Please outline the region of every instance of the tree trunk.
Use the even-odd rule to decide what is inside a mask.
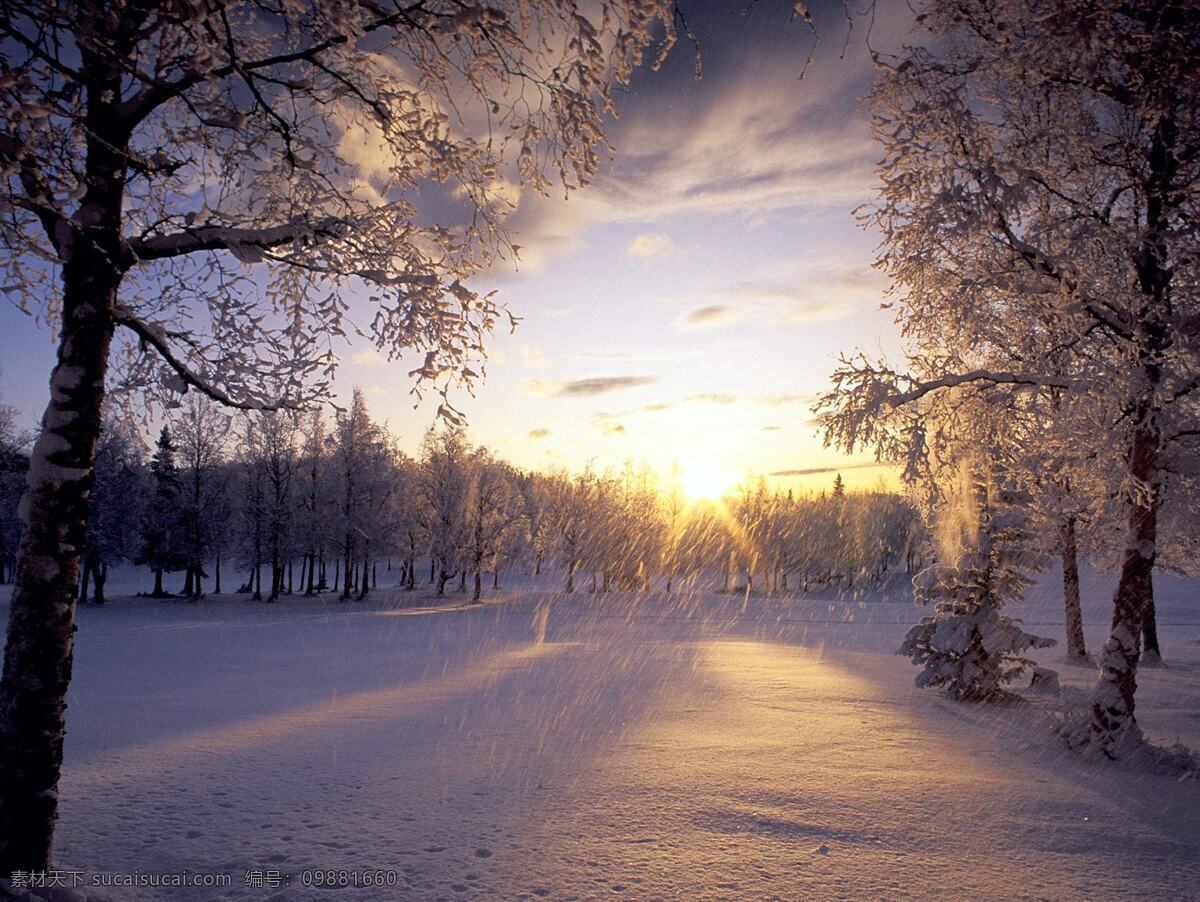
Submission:
[[[189,564],[186,569],[185,574],[185,583],[182,592],[185,597],[191,598],[195,596],[194,581],[194,567]]]
[[[479,602],[481,598],[481,575],[480,570],[476,567],[474,574],[474,586],[472,600],[474,602]]]
[[[497,591],[500,587],[499,584],[498,571],[498,567],[493,569],[493,589]]]
[[[1151,592],[1145,613],[1142,633],[1143,647],[1143,655],[1141,663],[1142,667],[1159,667],[1163,666],[1157,631],[1156,610],[1153,594],[1153,588],[1151,584]]]
[[[102,563],[99,568],[94,571],[94,580],[93,603],[98,606],[102,606],[105,602],[105,596],[104,591],[108,573],[108,563]]]
[[[1076,661],[1083,661],[1087,659],[1081,611],[1079,574],[1077,557],[1076,520],[1075,516],[1067,516],[1063,521],[1061,533],[1061,547],[1065,619],[1068,659]]]
[[[89,138],[88,183],[80,214],[93,218],[87,238],[63,223],[60,253],[64,260],[62,313],[57,362],[50,378],[50,399],[42,420],[42,429],[31,452],[23,508],[24,529],[19,546],[0,689],[0,874],[49,868],[63,750],[65,700],[72,671],[79,551],[84,543],[87,509],[113,323],[112,312],[120,277],[111,261],[119,259],[120,198],[123,164],[115,158],[97,168],[95,158],[114,157],[105,128],[96,122]],[[89,92],[89,120],[101,102]]]
[[[1110,634],[1100,655],[1100,678],[1094,694],[1091,723],[1092,743],[1108,758],[1120,757],[1119,743],[1127,737],[1135,741],[1140,737],[1135,718],[1136,673],[1139,656],[1139,639],[1152,593],[1152,574],[1155,558],[1159,496],[1157,457],[1158,453],[1158,435],[1149,420],[1149,404],[1143,406],[1130,448],[1130,475],[1147,490],[1137,493],[1130,504],[1128,537],[1115,598]]]
[[[154,568],[154,586],[152,592],[152,597],[159,598],[165,598],[166,594],[163,583],[163,568]]]
[[[347,542],[345,556],[343,561],[342,574],[342,592],[339,598],[346,599],[350,597],[355,588],[352,584],[354,578],[355,568],[352,562],[349,546],[350,542]]]
[[[305,595],[314,595],[315,584],[314,573],[316,563],[315,555],[310,553],[307,558],[307,582],[305,588]]]
[[[90,560],[85,558],[82,571],[78,596],[78,604],[86,603],[89,588]]]
[[[221,594],[221,569],[220,554],[218,550],[215,554],[214,567],[214,594]]]

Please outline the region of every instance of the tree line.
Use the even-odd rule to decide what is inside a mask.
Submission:
[[[676,472],[664,475],[631,461],[617,469],[525,471],[472,444],[462,427],[451,424],[429,429],[414,457],[404,452],[388,428],[372,419],[361,391],[355,391],[349,408],[329,418],[323,411],[231,413],[195,395],[169,415],[151,449],[126,421],[106,419],[99,442],[78,586],[80,602],[104,604],[109,570],[124,563],[147,567],[153,576],[151,597],[187,597],[232,591],[271,603],[282,596],[334,592],[342,599],[365,598],[381,581],[410,590],[427,583],[439,597],[452,587],[478,601],[487,580],[498,589],[502,572],[517,571],[538,577],[555,568],[564,592],[661,589],[672,591],[698,580],[716,580],[724,591],[775,592],[821,588],[851,590],[881,583],[890,572],[913,570],[924,557],[924,529],[913,504],[889,492],[846,493],[839,475],[828,493],[801,495],[770,488],[764,478],[748,478],[719,501],[686,498]],[[17,490],[4,494],[0,523],[16,522]],[[169,592],[167,574],[181,575],[182,589]],[[3,547],[15,549],[20,534],[14,531]]]

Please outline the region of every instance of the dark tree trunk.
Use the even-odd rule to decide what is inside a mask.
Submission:
[[[430,569],[430,576],[429,580],[430,584],[434,584],[435,574],[435,562],[431,560]],[[437,594],[441,594],[440,592]]]
[[[185,574],[185,581],[182,593],[185,597],[192,598],[197,594],[194,587],[194,578],[195,574],[193,566],[189,564],[186,569]]]
[[[91,569],[90,564],[90,559],[85,558],[82,568],[78,598],[78,604],[86,603],[89,589],[89,578]]]
[[[159,598],[163,598],[167,596],[164,588],[163,579],[164,572],[162,568],[154,568],[154,586],[152,592],[152,597]]]
[[[252,599],[254,600],[262,600],[261,585],[261,563],[257,563],[254,569],[253,578],[254,587]]]
[[[460,594],[465,594],[466,590],[466,578],[467,572],[465,566],[460,570],[459,579],[459,590]]]
[[[456,575],[453,573],[447,573],[445,569],[441,569],[438,574],[436,596],[444,596],[445,586]]]
[[[94,579],[93,604],[100,606],[105,603],[105,596],[104,592],[108,573],[108,563],[102,563],[99,568],[94,571]]]
[[[316,564],[316,556],[310,553],[307,559],[307,582],[305,588],[305,595],[314,595],[315,583],[314,572]]]
[[[335,562],[334,570],[335,576],[334,583],[332,587],[332,591],[337,592],[339,588],[339,581],[341,570],[341,565],[340,560]]]
[[[1079,574],[1077,554],[1076,521],[1075,516],[1067,516],[1063,522],[1061,532],[1061,549],[1067,647],[1068,658],[1075,661],[1083,661],[1087,659],[1081,611]]]
[[[63,751],[65,701],[72,671],[79,551],[83,545],[109,348],[114,327],[112,312],[121,275],[113,262],[121,259],[120,228],[124,136],[113,133],[113,114],[98,87],[108,90],[109,101],[122,92],[116,72],[88,90],[87,190],[77,216],[90,222],[86,234],[67,222],[59,223],[58,252],[64,260],[62,310],[57,361],[50,378],[50,399],[42,420],[42,429],[32,449],[24,501],[25,527],[19,546],[0,689],[0,874],[48,869],[57,811],[58,783]],[[84,67],[97,67],[96,60],[85,50]]]
[[[343,565],[343,572],[342,577],[343,589],[340,597],[344,599],[350,598],[355,587],[351,584],[354,578],[354,565],[352,559],[352,545],[351,541],[348,537],[345,542],[345,555]]]
[[[1143,649],[1143,658],[1140,665],[1152,667],[1163,665],[1157,630],[1156,609],[1153,594],[1153,589],[1151,584],[1151,594],[1148,600],[1142,631]]]
[[[218,550],[215,554],[214,567],[214,594],[221,594],[221,566],[220,553]]]
[[[475,602],[479,602],[481,598],[481,592],[482,580],[481,573],[478,567],[474,570],[474,577],[472,601]]]
[[[498,567],[493,570],[493,589],[498,590],[500,587],[499,582]]]

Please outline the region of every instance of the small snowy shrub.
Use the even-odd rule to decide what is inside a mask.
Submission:
[[[938,515],[943,519],[942,556],[954,564],[938,563],[918,573],[913,582],[918,603],[932,606],[933,614],[910,629],[897,653],[909,656],[922,669],[914,681],[917,687],[943,688],[957,700],[986,701],[1002,696],[1006,683],[1020,676],[1034,663],[1022,655],[1027,649],[1051,647],[1056,641],[1024,632],[1018,622],[1000,613],[1005,604],[1020,599],[1030,582],[1023,571],[1040,569],[1040,557],[1030,551],[1018,494],[997,489],[994,479],[966,473],[966,490],[948,499]]]

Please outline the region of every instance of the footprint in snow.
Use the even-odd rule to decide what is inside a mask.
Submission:
[[[475,851],[475,856],[479,858],[486,858],[491,857],[493,853],[490,849],[484,848],[477,848]]]
[[[815,851],[817,854],[826,855],[830,854],[830,848],[826,845],[822,843]]]

